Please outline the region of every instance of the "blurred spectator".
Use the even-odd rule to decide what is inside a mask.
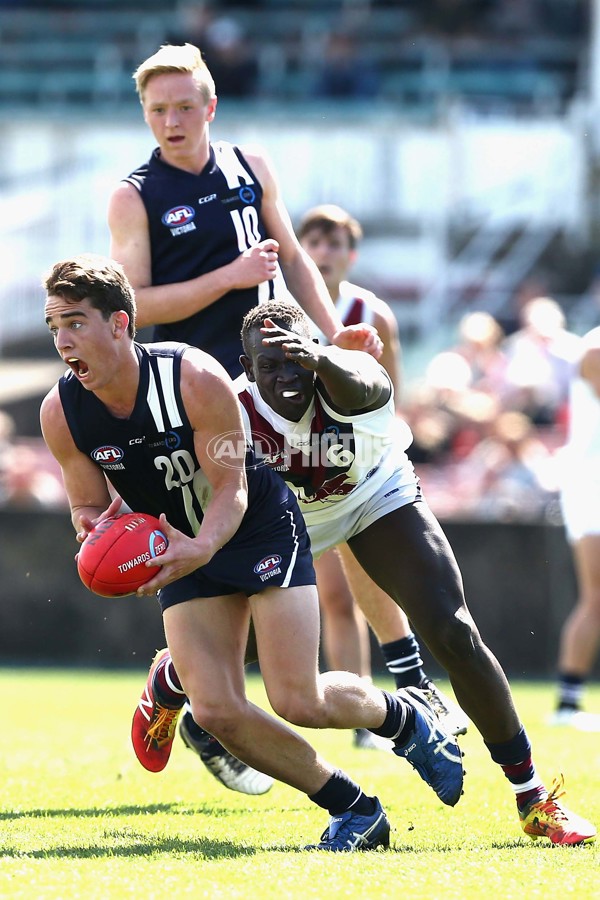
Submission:
[[[317,69],[315,87],[314,91],[316,96],[330,98],[371,98],[378,93],[380,82],[380,75],[376,63],[365,55],[359,42],[354,35],[348,32],[334,31],[329,36],[326,43],[322,63]]]
[[[559,304],[549,297],[539,297],[525,304],[521,312],[521,327],[504,342],[502,348],[506,354],[508,362],[506,372],[507,389],[506,406],[526,413],[537,425],[551,425],[564,423],[570,381],[579,352],[580,338],[565,329],[565,317]]]
[[[413,462],[454,463],[468,454],[487,432],[489,424],[498,415],[499,405],[497,398],[491,394],[471,387],[472,376],[469,362],[455,350],[439,352],[427,366],[424,379],[421,384],[409,390],[405,407],[405,416],[413,433],[413,444],[407,452]]]
[[[46,448],[32,446],[11,442],[3,446],[0,456],[0,504],[13,508],[27,509],[59,507],[65,506],[66,498],[62,481],[51,469]]]
[[[434,33],[451,36],[460,36],[480,32],[482,27],[484,16],[490,7],[494,5],[494,0],[423,0],[419,5],[424,17],[425,26]]]
[[[412,387],[408,394],[404,409],[404,417],[410,426],[414,439],[407,452],[413,464],[439,464],[446,460],[451,452],[454,427],[454,419],[450,412],[438,407],[436,391],[425,383],[416,387]]]
[[[176,45],[190,43],[198,47],[203,51],[207,42],[207,28],[214,18],[214,5],[209,2],[184,0],[177,4],[172,28],[166,32],[164,42]]]
[[[15,430],[14,420],[12,418],[7,412],[0,410],[0,460],[4,460],[4,455],[10,447]]]
[[[483,439],[464,460],[461,473],[464,484],[461,495],[470,507],[470,511],[476,518],[504,521],[536,521],[544,518],[547,508],[559,495],[554,475],[555,468],[551,454],[539,437],[531,420],[519,411],[504,411],[491,425],[489,436]]]
[[[500,398],[504,395],[506,387],[506,377],[507,359],[501,345],[505,335],[497,320],[487,312],[477,311],[464,315],[459,324],[459,342],[453,350],[468,363],[469,371],[468,388],[485,392]]]
[[[216,19],[207,25],[205,46],[201,47],[207,64],[218,87],[218,95],[222,97],[241,98],[255,96],[258,86],[259,67],[256,54],[246,38],[240,24],[232,17],[227,16]]]
[[[541,271],[531,274],[518,285],[513,295],[502,305],[502,309],[497,313],[496,317],[506,336],[510,335],[520,328],[523,307],[530,301],[539,297],[548,296],[552,294],[551,276]]]
[[[493,33],[497,35],[510,37],[523,36],[527,37],[540,31],[542,25],[539,14],[539,3],[535,0],[502,0],[502,3],[493,3],[493,9],[490,13],[489,20]]]
[[[165,35],[165,42],[177,45],[189,43],[199,47],[218,88],[219,97],[240,98],[254,96],[258,90],[259,67],[256,53],[245,36],[242,27],[232,12],[221,16],[216,16],[216,7],[213,3],[201,2],[183,2],[177,8],[177,16],[174,29]]]
[[[497,321],[485,312],[467,313],[460,321],[458,342],[449,349],[439,352],[430,360],[421,383],[408,386],[405,413],[415,440],[408,452],[423,482],[424,493],[437,514],[511,521],[549,520],[558,511],[557,462],[553,452],[562,439],[565,415],[569,381],[581,339],[566,330],[564,315],[555,300],[539,296],[523,306],[520,330],[506,340]]]
[[[15,436],[15,422],[7,412],[0,410],[0,506],[9,506],[14,508],[59,507],[66,505],[66,496],[61,478],[56,470],[56,463],[41,440],[37,442],[19,443]]]
[[[429,410],[426,416],[422,406],[417,416],[414,401],[409,410],[411,428],[416,428],[415,447],[411,456],[414,462],[422,455],[421,441],[436,434],[442,439],[441,429],[444,425],[444,437],[439,443],[439,451],[444,448],[449,459],[460,459],[469,453],[486,432],[487,426],[499,412],[505,389],[506,358],[499,347],[504,333],[492,316],[482,311],[464,315],[459,324],[459,341],[453,348],[437,353],[427,366],[425,376],[425,390],[429,391]],[[425,394],[421,388],[421,401]]]
[[[589,33],[591,11],[594,5],[586,0],[537,0],[540,8],[540,16],[543,21],[545,29],[552,34],[562,37],[579,37]]]

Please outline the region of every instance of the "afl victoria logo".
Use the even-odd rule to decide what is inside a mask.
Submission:
[[[185,205],[173,207],[164,213],[161,220],[164,225],[171,227],[182,225],[187,223],[194,219],[195,215],[195,211],[192,207]]]
[[[264,558],[254,566],[254,572],[260,575],[275,569],[282,561],[282,556],[276,554]]]
[[[110,445],[106,445],[97,448],[91,453],[92,459],[99,464],[113,464],[121,461],[124,455],[123,450],[118,447]]]

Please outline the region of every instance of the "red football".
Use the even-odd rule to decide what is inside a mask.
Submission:
[[[145,562],[164,553],[169,543],[160,526],[159,520],[154,516],[138,513],[126,513],[105,519],[92,530],[83,543],[77,557],[78,573],[83,583],[93,592],[104,597],[119,597],[133,593],[143,584],[155,576],[157,570],[153,567],[146,567]]]

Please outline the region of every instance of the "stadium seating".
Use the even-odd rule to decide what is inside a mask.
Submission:
[[[217,4],[219,14],[235,19],[258,62],[260,74],[256,96],[277,101],[313,99],[314,77],[329,32],[347,30],[359,36],[361,58],[369,58],[379,73],[378,100],[407,110],[434,108],[447,99],[459,97],[477,108],[504,104],[534,109],[541,104],[559,109],[576,93],[585,59],[581,52],[582,37],[569,33],[532,34],[516,43],[483,28],[468,40],[427,30],[417,5],[406,0],[395,3],[344,3],[340,0],[266,0],[249,4]],[[44,3],[26,0],[17,4],[0,0],[0,109],[31,108],[50,114],[65,107],[125,109],[135,102],[131,86],[131,73],[137,64],[178,28],[177,0],[48,0]]]

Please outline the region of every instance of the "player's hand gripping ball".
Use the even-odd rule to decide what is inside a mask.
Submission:
[[[167,549],[168,541],[160,526],[159,520],[154,516],[138,513],[125,513],[103,520],[88,534],[76,558],[79,576],[84,584],[94,593],[104,597],[119,597],[134,593],[138,588],[156,575],[156,568],[144,565],[148,560],[160,556]]]

